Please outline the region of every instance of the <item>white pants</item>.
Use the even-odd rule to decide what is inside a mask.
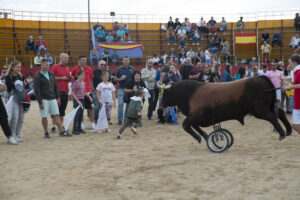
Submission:
[[[277,89],[276,92],[276,99],[280,101],[281,103],[281,89]]]
[[[10,120],[10,124],[9,124],[12,135],[12,136],[16,135],[20,135],[20,132],[23,124],[24,118],[24,112],[23,105],[18,103],[17,100],[16,96],[14,99],[13,110],[12,116]]]
[[[300,109],[293,109],[292,118],[292,124],[299,125],[300,125]]]

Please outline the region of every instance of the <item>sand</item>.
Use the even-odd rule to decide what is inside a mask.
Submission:
[[[124,134],[123,139],[117,141],[116,136],[119,127],[116,123],[116,110],[113,111],[113,133],[109,134],[94,133],[87,129],[87,134],[68,138],[59,137],[57,133],[51,135],[51,139],[44,139],[37,104],[34,102],[29,113],[26,114],[22,134],[24,142],[16,146],[6,145],[6,140],[1,129],[0,138],[0,200],[104,200],[108,199],[117,200],[138,200],[147,199],[163,200],[167,199],[192,200],[300,200],[300,135],[294,133],[282,141],[278,141],[278,134],[273,132],[269,123],[250,116],[246,117],[244,127],[234,120],[221,124],[225,128],[231,130],[235,139],[233,146],[228,150],[220,154],[213,153],[209,151],[204,140],[200,145],[192,137],[183,131],[181,125],[157,125],[155,117],[151,120],[143,120],[144,127],[138,130],[138,136],[133,135],[128,128]],[[180,124],[184,118],[183,115],[179,120]],[[68,111],[72,109],[69,102]],[[147,114],[145,108],[143,115]],[[212,131],[209,127],[206,131]]]

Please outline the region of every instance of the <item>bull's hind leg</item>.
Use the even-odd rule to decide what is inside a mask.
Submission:
[[[285,112],[284,113],[283,109],[279,108],[278,113],[279,111],[279,118],[283,123],[286,128],[286,136],[287,136],[291,135],[292,131],[292,128],[288,120],[287,120]]]
[[[196,125],[192,125],[193,128],[203,137],[204,137],[205,141],[208,137],[208,136],[200,127]]]
[[[182,125],[184,130],[187,132],[193,137],[200,143],[201,143],[201,137],[195,132],[194,131],[191,126],[192,126],[192,125],[189,119],[187,118],[183,121],[183,125]]]
[[[267,111],[268,112],[262,113],[264,114],[258,113],[260,114],[254,114],[254,116],[260,119],[262,119],[270,122],[278,132],[280,136],[279,135],[279,140],[281,140],[285,138],[285,133],[278,121],[278,120],[275,114]]]

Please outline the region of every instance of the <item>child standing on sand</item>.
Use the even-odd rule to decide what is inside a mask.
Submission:
[[[127,116],[127,120],[126,121],[120,129],[118,134],[116,138],[121,139],[121,135],[125,129],[125,128],[129,126],[131,127],[131,131],[135,134],[137,134],[136,128],[141,125],[141,112],[143,104],[143,90],[138,90],[134,93],[136,94],[132,97],[131,96],[131,100],[129,104]]]

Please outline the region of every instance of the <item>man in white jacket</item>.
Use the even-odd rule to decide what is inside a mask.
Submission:
[[[153,67],[153,60],[148,58],[146,67],[141,71],[142,76],[142,80],[144,81],[151,96],[152,97],[148,98],[149,105],[148,108],[148,112],[147,116],[150,121],[152,116],[153,115],[154,107],[155,87],[156,85],[155,78],[156,74],[156,70]]]

